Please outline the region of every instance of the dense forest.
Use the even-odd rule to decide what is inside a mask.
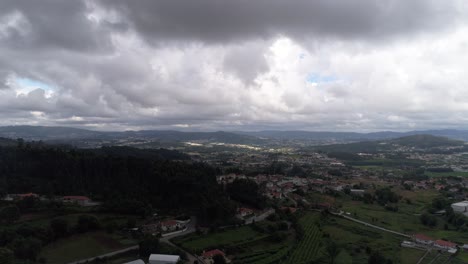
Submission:
[[[176,151],[164,150],[141,150],[124,147],[110,147],[92,150],[85,150],[69,148],[47,146],[43,144],[31,144],[20,141],[16,146],[6,146],[0,147],[0,194],[32,192],[45,195],[85,195],[104,203],[101,209],[113,212],[135,214],[151,213],[154,207],[160,210],[184,210],[198,215],[201,222],[210,223],[226,220],[234,214],[235,208],[229,200],[221,187],[217,185],[215,176],[217,172],[214,168],[202,163],[195,163],[187,161],[188,157]]]

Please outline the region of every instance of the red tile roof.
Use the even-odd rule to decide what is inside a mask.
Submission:
[[[173,220],[169,220],[161,222],[161,225],[164,226],[173,226],[177,225],[177,221]]]
[[[291,207],[281,207],[280,209],[283,211],[287,212],[288,211],[291,213],[295,213],[297,210],[297,208]]]
[[[457,244],[447,241],[443,240],[436,240],[435,243],[436,244],[442,247],[448,247],[455,248]]]
[[[24,194],[19,194],[16,196],[21,197],[37,197],[38,195],[34,193],[26,193]]]
[[[222,251],[218,249],[213,249],[215,250],[211,250],[203,253],[203,257],[207,258],[211,258],[216,255],[220,255],[225,256],[225,253]]]
[[[246,208],[240,207],[242,208],[238,208],[238,212],[241,213],[246,213],[248,214],[253,213],[253,210],[248,208]]]
[[[423,234],[417,234],[413,235],[414,238],[419,240],[426,241],[434,241],[434,239]]]

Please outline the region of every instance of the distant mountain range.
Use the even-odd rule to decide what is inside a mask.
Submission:
[[[422,134],[445,137],[459,140],[468,141],[468,130],[450,130],[431,130],[417,131],[401,132],[385,131],[368,133],[346,132],[330,132],[324,131],[320,132],[306,131],[270,131],[248,132],[235,132],[237,133],[259,137],[272,139],[289,140],[327,141],[344,141],[342,142],[376,140],[389,139]]]
[[[258,137],[241,134],[220,131],[216,132],[186,132],[167,130],[147,130],[135,131],[113,132],[102,132],[76,128],[64,127],[30,126],[5,126],[0,128],[0,137],[13,139],[22,138],[25,140],[41,140],[45,141],[66,142],[81,140],[96,140],[107,141],[130,140],[128,139],[168,142],[202,141],[238,144],[254,144],[259,143],[264,140],[258,138]]]
[[[238,131],[232,132],[226,132],[222,131],[214,132],[186,132],[167,130],[150,130],[115,132],[106,132],[67,127],[27,126],[4,126],[0,128],[0,137],[13,139],[22,138],[26,140],[37,140],[61,142],[69,142],[86,140],[105,141],[132,140],[130,139],[166,142],[174,142],[197,141],[216,142],[236,144],[267,144],[273,141],[286,141],[303,142],[309,144],[344,143],[364,141],[370,141],[390,139],[423,134],[444,137],[459,140],[468,141],[468,131],[462,130],[433,130],[402,132],[396,132],[388,131],[369,133],[343,132],[335,132],[287,131],[269,131],[247,132]]]
[[[465,141],[457,140],[444,137],[436,136],[425,134],[419,134],[415,135],[407,136],[391,139],[369,141],[365,141],[349,143],[335,144],[316,146],[312,147],[318,150],[328,152],[340,152],[357,153],[361,152],[366,153],[374,153],[394,150],[400,147],[404,147],[412,149],[424,150],[427,152],[435,153],[450,152],[454,147],[460,151],[457,152],[468,150],[468,147]]]

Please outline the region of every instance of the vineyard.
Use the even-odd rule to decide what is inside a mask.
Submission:
[[[288,245],[281,245],[281,246],[270,248],[266,250],[257,251],[241,256],[235,260],[235,263],[244,264],[267,264],[276,263],[285,257],[292,247]]]
[[[294,264],[309,263],[313,260],[317,259],[320,255],[320,243],[322,234],[317,225],[317,221],[318,217],[317,214],[308,213],[298,221],[304,231],[304,236],[301,241],[297,244],[296,248],[293,250],[291,255],[285,263],[290,264]]]

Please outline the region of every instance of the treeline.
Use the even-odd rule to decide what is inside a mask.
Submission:
[[[42,145],[37,147],[22,144],[15,147],[0,147],[0,193],[13,193],[32,192],[48,195],[85,195],[102,202],[104,210],[122,213],[142,214],[150,212],[152,207],[164,210],[184,210],[198,215],[201,223],[211,223],[224,220],[234,214],[234,207],[223,190],[216,182],[216,169],[203,163],[195,163],[170,160],[166,158],[155,158],[153,150],[144,156],[144,150],[109,148],[95,150],[84,150],[56,148]],[[164,151],[158,153],[163,157],[167,156]],[[178,156],[174,152],[169,152],[170,156]],[[125,155],[124,150],[130,154]]]

